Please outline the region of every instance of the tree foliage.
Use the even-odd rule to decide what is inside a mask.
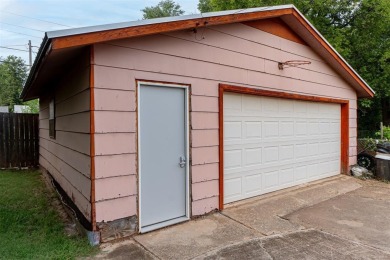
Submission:
[[[35,99],[33,100],[27,101],[22,104],[26,106],[27,106],[27,108],[22,110],[23,113],[39,113],[39,99]]]
[[[390,99],[390,0],[228,0],[199,0],[198,9],[202,12],[216,11],[287,4],[293,4],[298,8],[332,45],[348,62],[376,92],[376,96],[370,100],[363,100],[359,101],[359,127],[363,129],[373,129],[378,128],[380,120],[383,120],[382,114],[384,106],[384,102]]]
[[[14,105],[22,104],[22,101],[19,96],[23,88],[24,83],[27,77],[27,67],[24,61],[19,57],[11,55],[4,59],[5,60],[1,59],[2,61],[0,65],[0,105],[9,106],[12,110]]]
[[[144,12],[143,13],[143,19],[147,19],[163,17],[178,16],[184,14],[184,11],[182,10],[180,5],[175,3],[173,0],[162,0],[155,6],[146,7],[140,11]]]
[[[4,59],[0,57],[0,106],[9,106],[11,112],[13,112],[14,105],[25,105],[29,107],[22,112],[25,113],[39,113],[39,103],[38,99],[33,100],[24,102],[20,99],[20,95],[27,77],[28,73],[28,69],[26,65],[24,60],[18,57],[11,55]]]

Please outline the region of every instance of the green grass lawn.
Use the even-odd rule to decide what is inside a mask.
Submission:
[[[55,194],[47,189],[38,171],[8,171],[0,170],[0,259],[73,259],[77,257],[90,255],[98,250],[91,247],[85,237],[68,237],[64,231],[64,224],[55,209],[50,204],[51,200],[55,199]]]

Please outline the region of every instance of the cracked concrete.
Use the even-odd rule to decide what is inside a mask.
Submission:
[[[286,260],[291,259],[327,259],[331,260],[336,259],[388,259],[390,255],[372,248],[365,246],[349,240],[343,239],[333,235],[315,230],[306,230],[284,234],[286,235],[277,235],[261,238],[254,239],[243,243],[231,245],[221,249],[212,251],[202,256],[195,258],[197,260],[205,259],[206,260],[229,259],[282,259]]]
[[[273,193],[230,205],[222,213],[216,213],[191,221],[133,237],[134,238],[119,243],[105,244],[98,258],[111,259],[220,259],[390,259],[390,185],[375,181],[363,181],[345,176],[338,176],[299,187]]]
[[[298,225],[303,225],[308,228],[313,228],[326,231],[330,233],[335,234],[350,240],[359,241],[365,244],[374,246],[383,250],[390,250],[390,184],[389,187],[375,187],[375,190],[370,187],[363,187],[342,196],[331,199],[324,202],[297,211],[285,217],[290,220],[289,221]]]

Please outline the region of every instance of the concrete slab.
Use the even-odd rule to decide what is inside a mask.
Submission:
[[[228,246],[227,247],[212,251],[196,258],[193,260],[220,260],[224,259],[225,260],[230,259],[234,260],[239,259],[262,259],[271,260],[272,258],[266,251],[262,246],[259,239],[252,240]]]
[[[171,227],[137,236],[133,238],[145,247],[158,257],[162,259],[189,259],[205,253],[211,250],[229,245],[241,241],[246,241],[257,236],[262,236],[256,232],[218,213],[211,215]]]
[[[254,239],[209,252],[193,260],[218,260],[222,259],[226,260],[245,259],[279,259],[283,260],[290,259],[327,259],[331,260],[338,259],[389,259],[390,255],[383,251],[368,247],[364,245],[346,240],[326,233],[314,230],[305,230],[286,234]]]
[[[300,230],[304,228],[298,223],[293,223],[284,219],[283,216],[305,207],[309,206],[357,189],[361,187],[357,180],[351,177],[339,176],[330,178],[326,180],[318,182],[315,184],[301,185],[292,189],[277,192],[272,196],[255,198],[244,204],[242,203],[233,204],[221,213],[242,223],[247,226],[256,230],[266,235],[271,235]]]
[[[364,187],[355,191],[298,211],[284,217],[296,224],[310,228],[316,228],[339,236],[366,244],[390,252],[390,185],[386,186],[378,185],[371,185],[371,182],[363,183]]]
[[[123,241],[120,242],[103,244],[101,247],[101,252],[92,259],[95,259],[120,260],[135,259],[151,260],[158,259],[149,252],[133,240],[131,239]]]
[[[225,259],[390,259],[390,184],[373,181],[363,181],[345,176],[340,176],[326,180],[249,200],[244,203],[236,203],[221,213],[217,213],[174,226],[137,236],[132,239],[113,244],[109,246],[104,245],[103,251],[97,258],[106,259]]]
[[[390,259],[390,254],[353,242],[322,232],[314,230],[310,230],[308,231],[302,231],[281,235],[269,237],[260,240],[262,244],[262,246],[273,259],[281,259],[285,260],[292,259],[349,259]]]

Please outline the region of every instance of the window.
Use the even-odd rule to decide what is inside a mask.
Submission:
[[[49,104],[49,136],[54,139],[55,139],[55,104],[54,99],[52,99]]]

